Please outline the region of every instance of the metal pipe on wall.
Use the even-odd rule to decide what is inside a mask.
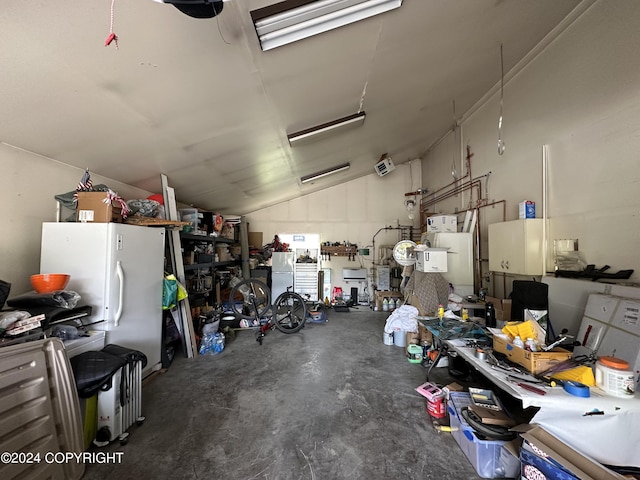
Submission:
[[[544,144],[542,147],[542,214],[543,221],[542,228],[542,235],[543,273],[544,276],[547,272],[547,261],[548,249],[547,228],[547,204],[548,196],[547,173],[549,154],[549,145]]]

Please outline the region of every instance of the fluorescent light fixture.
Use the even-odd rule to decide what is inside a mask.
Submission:
[[[360,126],[364,123],[366,116],[365,111],[354,114],[329,122],[316,126],[291,134],[287,135],[288,140],[291,146],[294,146],[320,139],[332,134],[337,133],[352,127]]]
[[[301,183],[306,184],[304,183],[309,183],[326,176],[340,172],[346,170],[350,168],[350,163],[346,163],[341,165],[325,170],[309,175],[301,177]]]
[[[312,36],[397,8],[402,5],[402,0],[285,0],[285,1],[250,12],[263,52],[268,50]]]

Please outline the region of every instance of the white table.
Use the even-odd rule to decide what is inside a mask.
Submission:
[[[607,395],[597,387],[592,387],[588,399],[567,394],[561,386],[551,387],[540,387],[547,391],[545,395],[530,392],[507,380],[508,373],[493,369],[487,361],[476,359],[475,348],[464,346],[465,341],[447,340],[449,347],[454,350],[472,366],[499,388],[516,398],[522,401],[523,408],[532,407],[540,407],[531,422],[541,426],[569,445],[603,464],[640,467],[640,392],[631,398],[620,398]]]

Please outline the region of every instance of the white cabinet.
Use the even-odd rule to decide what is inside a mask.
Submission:
[[[489,260],[489,270],[516,275],[543,275],[543,219],[524,219],[490,224],[488,228]]]

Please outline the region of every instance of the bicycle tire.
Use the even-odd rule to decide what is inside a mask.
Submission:
[[[278,330],[284,333],[289,334],[298,332],[303,328],[306,321],[307,311],[306,304],[302,296],[294,292],[283,292],[277,298],[273,306],[273,316],[272,321]]]
[[[271,307],[271,295],[268,286],[263,282],[259,280],[250,278],[241,281],[232,287],[229,297],[229,302],[232,310],[236,315],[246,319],[254,319],[258,320],[264,316]]]

